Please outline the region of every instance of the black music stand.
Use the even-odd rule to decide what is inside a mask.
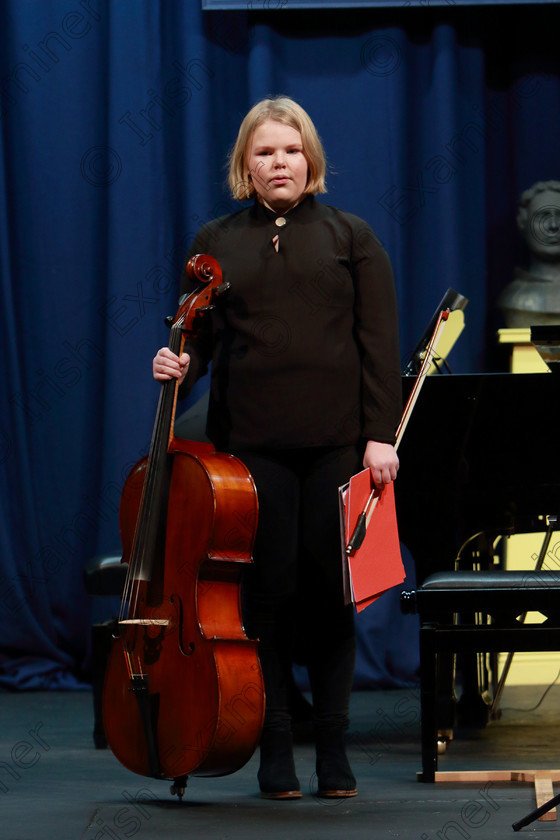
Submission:
[[[451,312],[458,311],[464,311],[468,303],[468,299],[458,292],[451,288],[448,288],[435,310],[421,338],[403,365],[402,372],[404,376],[415,375],[420,371],[424,355],[432,337],[441,312],[448,310]],[[446,368],[447,364],[445,357],[440,360]]]

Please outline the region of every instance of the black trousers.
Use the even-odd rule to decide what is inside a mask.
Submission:
[[[358,446],[283,450],[234,452],[250,470],[257,488],[259,503],[259,518],[254,553],[254,565],[248,573],[244,589],[244,620],[249,636],[260,639],[259,650],[266,691],[265,730],[287,730],[291,724],[288,708],[288,689],[293,661],[307,666],[313,699],[315,725],[347,729],[349,700],[355,663],[354,607],[344,605],[338,503],[338,488],[362,467],[363,448]]]

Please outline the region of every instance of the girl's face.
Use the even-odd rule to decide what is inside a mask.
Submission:
[[[250,141],[247,160],[250,178],[260,199],[273,210],[280,213],[285,212],[299,200],[306,186],[308,178],[308,165],[303,150],[302,138],[299,132],[290,126],[273,120],[267,120],[259,125],[255,130]]]

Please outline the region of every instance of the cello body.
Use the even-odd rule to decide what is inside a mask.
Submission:
[[[264,714],[264,686],[257,653],[257,641],[246,637],[241,614],[241,577],[251,560],[259,506],[253,481],[246,467],[235,457],[215,450],[211,444],[183,441],[168,431],[155,485],[151,477],[153,452],[133,468],[124,484],[119,515],[124,561],[129,563],[129,575],[117,637],[113,640],[103,692],[103,717],[107,741],[118,760],[131,771],[142,775],[175,780],[180,796],[188,775],[218,776],[234,772],[249,760],[259,741]],[[150,485],[158,488],[157,498],[153,500]],[[156,518],[147,529],[142,521]]]

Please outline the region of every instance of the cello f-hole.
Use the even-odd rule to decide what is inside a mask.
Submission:
[[[178,620],[179,646],[181,653],[185,656],[191,656],[195,650],[195,643],[192,641],[185,645],[183,638],[184,623],[183,620],[183,605],[182,600],[178,595],[174,594],[170,596],[170,602],[174,604],[178,609]]]

